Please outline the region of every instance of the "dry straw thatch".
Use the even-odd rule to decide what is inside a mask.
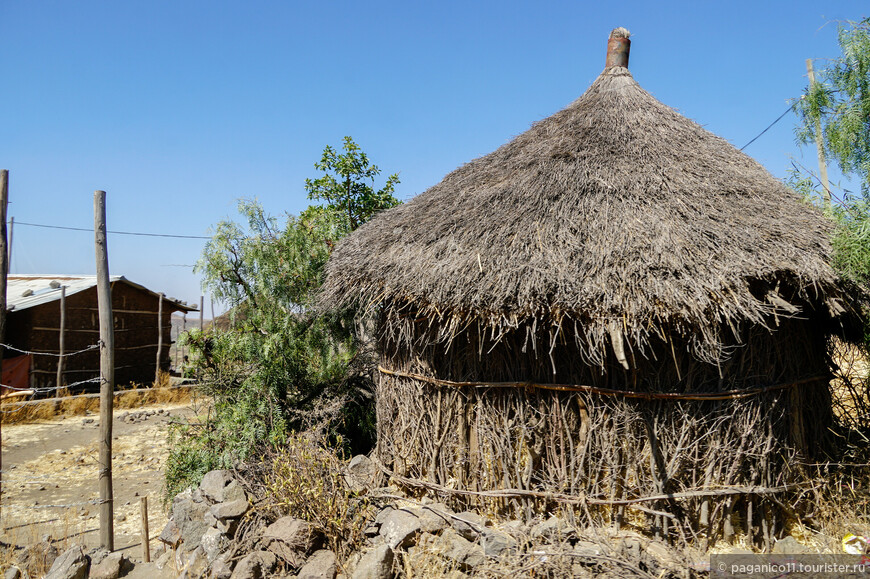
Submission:
[[[571,330],[593,363],[602,365],[610,338],[642,350],[652,334],[664,328],[693,338],[697,354],[712,361],[720,356],[724,333],[743,324],[765,324],[773,312],[791,311],[779,298],[822,305],[843,295],[836,275],[829,265],[828,223],[816,210],[806,205],[750,157],[663,104],[640,87],[625,67],[607,68],[582,97],[492,153],[460,167],[435,186],[406,203],[379,216],[342,243],[329,261],[323,304],[408,305],[452,334],[471,320],[482,321],[497,334],[521,327],[536,319],[538,325]],[[778,296],[776,287],[787,288],[791,295]]]
[[[361,306],[379,321],[378,455],[400,481],[417,480],[446,493],[448,487],[499,508],[530,513],[558,502],[583,505],[588,518],[627,522],[626,507],[643,514],[657,533],[674,536],[732,536],[737,525],[753,539],[769,542],[798,509],[770,496],[807,480],[797,460],[818,458],[831,448],[828,335],[858,322],[854,291],[829,266],[829,223],[748,156],[656,100],[636,83],[625,66],[609,66],[579,99],[490,154],[466,164],[408,203],[382,213],[339,244],[330,260],[321,298],[322,307]]]

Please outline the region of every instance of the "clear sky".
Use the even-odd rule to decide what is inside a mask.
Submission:
[[[220,219],[234,218],[237,199],[256,196],[272,214],[296,213],[308,205],[303,186],[326,144],[337,146],[350,134],[384,173],[400,173],[397,195],[405,200],[433,185],[460,164],[487,153],[577,98],[603,69],[607,33],[618,25],[632,31],[631,73],[649,93],[740,148],[779,116],[806,83],[805,59],[837,56],[835,19],[859,19],[870,11],[867,1],[737,1],[647,2],[371,1],[71,1],[0,1],[0,115],[0,168],[10,169],[10,214],[19,222],[92,228],[93,190],[106,189],[109,230],[205,236]],[[189,302],[199,302],[199,279],[186,267],[197,260],[205,241],[112,235],[109,239],[110,271]],[[93,234],[15,225],[12,273],[94,273]],[[746,150],[778,177],[785,177],[791,155],[815,169],[815,151],[798,149],[793,140],[794,115],[789,115]]]

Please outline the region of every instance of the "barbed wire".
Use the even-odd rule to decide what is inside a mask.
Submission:
[[[23,509],[37,509],[60,508],[68,508],[87,505],[97,505],[112,502],[111,499],[102,500],[98,499],[91,499],[93,500],[64,504],[33,505],[5,505],[5,509],[14,509],[18,508]]]
[[[0,384],[0,387],[15,391],[31,391],[35,394],[46,393],[59,390],[66,389],[90,383],[101,383],[103,379],[100,377],[96,377],[60,386],[44,387],[18,387]]]
[[[91,351],[100,348],[102,344],[102,341],[75,352],[59,354],[44,352],[31,351],[20,349],[10,345],[0,343],[0,346],[26,355],[37,355],[55,357],[65,357],[72,356]]]

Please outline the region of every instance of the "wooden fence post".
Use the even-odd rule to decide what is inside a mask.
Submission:
[[[186,363],[185,348],[182,348],[181,356],[181,366],[182,370],[181,375],[184,376],[184,371],[186,368]],[[186,316],[187,312],[183,312],[182,334],[186,332]]]
[[[163,328],[162,324],[163,304],[164,294],[160,293],[158,297],[159,301],[158,306],[158,318],[157,323],[158,331],[157,354],[155,376],[155,387],[159,386],[160,377],[161,359],[163,340]]]
[[[64,352],[65,348],[65,286],[61,285],[60,313],[59,336],[59,354],[57,368],[57,374],[56,385],[58,389],[62,387],[63,383]]]
[[[94,195],[94,220],[98,304],[100,331],[100,423],[99,456],[100,524],[100,545],[110,551],[114,551],[113,506],[112,463],[111,451],[112,437],[114,375],[114,347],[113,320],[106,234],[106,216],[105,191],[97,190]]]
[[[8,170],[0,170],[0,342],[4,341],[5,337],[7,280],[7,274],[9,268],[7,242],[6,220],[8,197]],[[2,455],[0,455],[0,516],[2,516]],[[2,375],[2,366],[3,348],[0,348],[0,375]],[[2,442],[2,419],[0,419],[0,442]]]
[[[147,496],[142,496],[140,500],[140,509],[142,532],[143,553],[144,561],[149,562],[151,561],[150,552],[149,526],[148,519],[147,500]]]

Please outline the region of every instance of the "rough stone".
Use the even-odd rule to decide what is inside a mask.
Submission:
[[[663,543],[656,541],[650,541],[644,547],[644,553],[653,559],[658,568],[668,570],[678,570],[685,567],[684,561],[681,561],[675,554],[673,550]]]
[[[168,564],[171,564],[173,556],[172,550],[166,550],[156,559],[155,564],[156,567],[161,570]]]
[[[21,579],[21,572],[19,568],[15,566],[11,566],[4,574],[4,579]]]
[[[185,551],[192,551],[200,545],[201,538],[209,527],[204,517],[208,511],[209,505],[204,502],[196,502],[190,494],[182,493],[176,497],[173,503],[172,518],[179,530],[182,547]]]
[[[415,515],[408,511],[401,509],[391,511],[386,517],[380,528],[379,533],[384,539],[387,545],[392,549],[402,548],[412,543],[414,539],[421,531],[421,522]]]
[[[434,505],[417,508],[408,509],[419,519],[421,532],[437,533],[450,526],[450,518],[445,510],[443,510]]]
[[[113,552],[106,555],[99,563],[95,564],[93,558],[90,570],[89,579],[116,579],[133,567],[132,563],[127,559],[126,555],[120,552]]]
[[[267,577],[277,567],[277,561],[276,557],[273,553],[266,551],[258,551],[250,553],[237,564],[231,575],[231,579],[261,579]]]
[[[229,553],[223,553],[217,557],[210,567],[209,579],[230,579],[233,570],[233,566],[232,562],[228,561],[228,557]]]
[[[394,576],[393,571],[394,552],[389,546],[385,544],[369,551],[362,556],[356,566],[352,575],[352,579],[390,579]]]
[[[227,502],[243,501],[247,503],[247,495],[239,481],[233,480],[223,489],[222,500],[218,502],[226,503]]]
[[[360,490],[364,488],[368,488],[373,485],[378,473],[378,469],[372,460],[368,457],[364,455],[357,455],[351,459],[346,469],[346,480],[349,487],[353,490]]]
[[[105,547],[101,546],[93,548],[86,553],[90,561],[92,568],[102,562],[110,553]]]
[[[553,515],[548,519],[532,527],[530,534],[532,538],[538,539],[542,538],[549,539],[563,539],[575,536],[577,532],[560,518]]]
[[[330,550],[318,550],[311,555],[297,575],[297,579],[335,579],[337,571],[337,563],[335,554]]]
[[[485,561],[484,551],[482,547],[465,539],[457,532],[451,529],[444,531],[434,544],[435,549],[444,557],[454,562],[463,570],[468,570],[481,564]]]
[[[480,543],[486,556],[492,558],[496,558],[505,552],[514,549],[517,545],[517,541],[512,537],[506,533],[492,529],[485,529],[480,536]]]
[[[245,499],[239,499],[231,501],[216,504],[210,507],[210,513],[217,519],[223,520],[242,517],[249,509],[249,502]]]
[[[224,470],[214,470],[205,474],[199,486],[201,493],[216,504],[224,501],[224,489],[233,479],[230,471]]]
[[[476,540],[480,533],[486,526],[486,519],[474,512],[470,511],[467,511],[456,514],[456,518],[451,517],[451,524],[454,530],[458,532],[462,537],[470,541]]]
[[[216,527],[217,523],[217,520],[212,513],[210,509],[204,516],[204,520],[209,527]]]
[[[375,518],[373,524],[380,527],[389,515],[389,514],[397,509],[391,506],[387,506],[378,513]]]
[[[202,545],[198,547],[189,553],[183,554],[184,564],[180,568],[183,570],[177,579],[198,579],[204,575],[208,567],[208,561]]]
[[[602,554],[602,550],[601,545],[591,541],[580,540],[574,545],[573,550],[574,553],[579,556],[597,556]]]
[[[80,545],[74,545],[55,560],[44,579],[87,579],[90,563]]]
[[[162,542],[169,546],[171,548],[176,549],[181,540],[181,531],[175,523],[174,519],[170,518],[158,538]]]
[[[229,537],[233,537],[240,523],[240,519],[231,519],[221,520],[217,519],[213,526]]]
[[[380,525],[376,525],[372,523],[366,526],[363,530],[364,535],[369,538],[373,537],[378,536],[379,532]]]
[[[788,536],[776,541],[772,549],[772,554],[803,554],[810,553],[811,549],[800,543],[792,536]]]
[[[201,545],[209,565],[217,558],[219,554],[227,549],[230,544],[230,539],[216,528],[209,528],[203,535],[201,541]]]
[[[289,563],[294,567],[299,567],[307,555],[319,547],[323,540],[308,522],[288,516],[279,519],[270,525],[263,531],[262,540],[267,550],[273,553]]]

